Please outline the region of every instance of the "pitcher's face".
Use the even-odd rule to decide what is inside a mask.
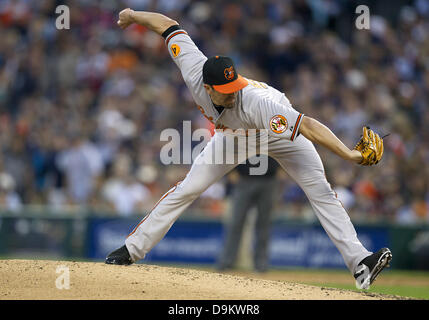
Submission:
[[[235,92],[230,94],[224,94],[219,92],[215,90],[212,86],[204,84],[204,86],[214,104],[222,106],[226,108],[233,108],[235,104],[238,93],[239,92]]]

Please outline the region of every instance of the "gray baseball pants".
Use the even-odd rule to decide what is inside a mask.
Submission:
[[[355,229],[348,215],[326,178],[322,162],[313,144],[301,134],[293,142],[262,134],[262,137],[257,144],[268,145],[268,155],[277,160],[290,177],[295,180],[305,193],[314,211],[322,226],[341,254],[349,270],[353,273],[359,262],[371,254],[358,239]],[[220,143],[231,134],[217,131],[204,149],[195,160],[190,170],[183,181],[177,184],[164,194],[155,206],[134,229],[124,242],[134,262],[143,259],[148,252],[164,237],[173,224],[195,199],[211,185],[220,179],[237,165],[253,155],[248,155],[246,144],[241,142],[246,136],[238,136],[238,140],[234,140],[236,145],[235,153],[238,157],[237,162],[219,164],[213,163],[214,154],[225,153],[225,143]]]

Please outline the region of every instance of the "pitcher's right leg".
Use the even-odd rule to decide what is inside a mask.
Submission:
[[[164,237],[173,224],[192,202],[197,198],[211,185],[220,179],[237,165],[237,163],[227,164],[219,164],[213,163],[213,155],[218,152],[222,152],[220,148],[224,149],[224,144],[220,143],[223,138],[223,134],[216,133],[195,160],[190,170],[183,181],[178,183],[166,193],[162,197],[155,206],[146,216],[134,229],[126,239],[125,244],[131,257],[134,262],[144,258],[147,253]]]

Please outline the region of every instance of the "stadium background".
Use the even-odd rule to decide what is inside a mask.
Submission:
[[[193,129],[210,126],[195,105],[165,47],[163,39],[141,27],[134,26],[123,32],[116,25],[118,11],[124,8],[161,12],[178,21],[207,56],[222,54],[234,57],[240,74],[268,83],[285,92],[296,109],[325,123],[351,148],[356,142],[364,124],[386,135],[384,160],[376,167],[364,168],[350,164],[318,147],[329,180],[348,211],[362,241],[371,251],[388,244],[394,253],[393,267],[397,269],[429,269],[429,166],[429,108],[429,1],[350,1],[332,0],[162,1],[53,1],[6,0],[0,2],[0,205],[0,256],[102,260],[106,253],[120,245],[126,235],[170,186],[183,179],[190,165],[163,165],[158,157],[165,142],[160,141],[160,132],[167,127],[182,130],[184,120],[191,120]],[[320,227],[302,191],[285,175],[279,175],[271,257],[272,267],[344,268],[341,257]],[[207,190],[186,212],[148,257],[148,262],[187,263],[213,265],[222,245],[223,223],[227,217],[232,184],[228,176]],[[357,5],[368,5],[371,15],[371,30],[358,30],[355,25]],[[70,6],[70,30],[57,30],[55,8],[62,4]]]

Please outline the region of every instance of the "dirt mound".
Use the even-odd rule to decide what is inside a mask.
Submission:
[[[399,297],[382,295],[370,293],[317,287],[289,282],[259,279],[188,269],[139,264],[128,266],[113,266],[102,263],[84,262],[32,260],[0,260],[0,299],[29,299],[33,300],[56,299],[105,299],[174,300],[181,300],[185,299],[194,300],[279,300],[350,299],[357,300],[376,299],[380,300],[393,299],[399,299]]]

